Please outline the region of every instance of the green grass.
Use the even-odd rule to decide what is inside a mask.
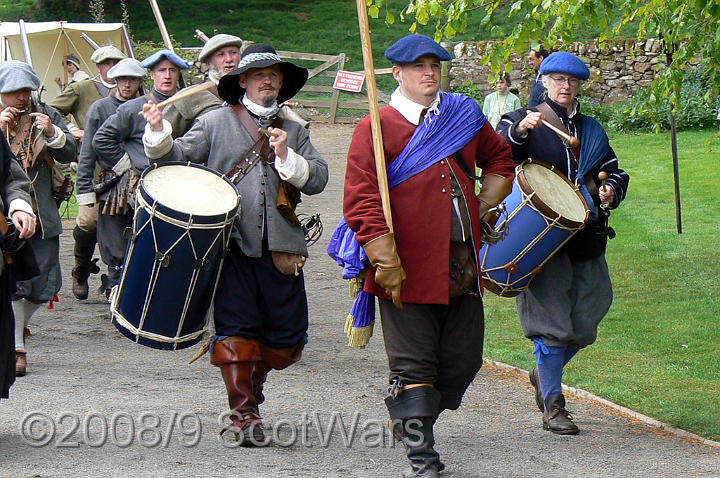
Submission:
[[[714,440],[720,440],[720,297],[720,240],[720,210],[716,188],[720,181],[719,152],[709,152],[706,143],[716,132],[684,132],[679,135],[679,163],[683,234],[677,234],[671,149],[668,135],[626,135],[614,137],[612,144],[623,167],[631,176],[628,197],[610,220],[618,236],[609,242],[607,256],[614,287],[615,299],[611,310],[601,324],[597,342],[579,353],[566,370],[564,383],[587,390],[614,402],[672,425]],[[486,351],[488,357],[527,369],[533,366],[532,343],[523,337],[512,299],[501,298],[487,293],[487,332]]]

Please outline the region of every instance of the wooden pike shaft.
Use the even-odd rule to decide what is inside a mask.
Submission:
[[[214,86],[214,84],[211,80],[197,85],[181,90],[173,96],[157,104],[157,108],[161,108],[177,101],[193,95],[197,93],[208,89]],[[137,114],[142,116],[143,112],[141,111]]]
[[[383,211],[389,230],[393,233],[393,226],[386,166],[382,136],[375,73],[368,14],[365,0],[356,0],[360,32],[368,98],[375,159],[379,189]]]

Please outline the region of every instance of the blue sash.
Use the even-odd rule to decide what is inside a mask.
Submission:
[[[608,136],[599,122],[588,116],[582,115],[582,138],[580,150],[580,156],[578,168],[577,179],[579,184],[580,190],[587,202],[591,212],[591,218],[595,218],[597,211],[593,200],[585,184],[585,176],[596,167],[601,162],[608,152],[610,147]]]

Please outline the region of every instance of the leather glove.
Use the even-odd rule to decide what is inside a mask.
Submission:
[[[364,249],[373,266],[376,268],[375,277],[375,282],[385,289],[387,294],[391,296],[395,306],[401,309],[403,307],[401,299],[401,292],[404,286],[406,278],[406,274],[402,267],[397,251],[393,233],[388,233],[370,241],[364,245]]]
[[[479,202],[480,218],[482,219],[488,211],[502,202],[505,197],[511,193],[512,189],[512,182],[503,176],[491,173],[484,176],[481,192],[476,196]]]

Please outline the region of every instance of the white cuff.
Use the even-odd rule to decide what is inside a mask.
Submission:
[[[17,211],[22,211],[27,213],[31,215],[35,218],[35,214],[34,213],[31,205],[24,200],[19,198],[16,198],[10,202],[8,211],[8,216],[12,217],[13,213]]]
[[[90,193],[86,193],[76,194],[76,201],[78,205],[88,205],[97,203],[96,198],[96,194],[93,192],[88,192]]]
[[[159,158],[167,154],[172,150],[173,142],[171,135],[172,133],[172,126],[166,119],[162,119],[162,124],[163,128],[162,131],[154,131],[151,127],[149,123],[146,123],[143,138],[143,142],[146,155],[150,160]]]
[[[307,182],[309,178],[309,166],[306,159],[300,155],[296,153],[293,149],[288,147],[288,156],[284,163],[282,162],[280,158],[276,157],[275,162],[275,167],[281,179],[286,181],[298,188],[302,188]]]
[[[50,139],[46,138],[46,147],[53,149],[60,149],[64,147],[66,143],[66,135],[58,126],[53,124],[54,132],[53,136]]]
[[[131,169],[132,165],[129,155],[126,152],[120,159],[112,168],[113,172],[114,172],[118,175],[122,175],[127,170]]]

